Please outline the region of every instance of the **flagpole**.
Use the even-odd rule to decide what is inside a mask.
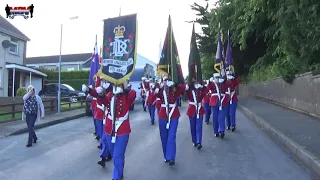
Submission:
[[[121,7],[120,5],[119,14],[119,18],[121,15]]]

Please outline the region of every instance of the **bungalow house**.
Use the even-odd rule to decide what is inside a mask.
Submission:
[[[1,44],[0,51],[0,97],[6,97],[10,96],[14,97],[18,88],[22,87],[26,87],[32,83],[38,91],[42,89],[43,78],[47,76],[47,75],[37,70],[23,65],[23,61],[26,56],[26,49],[27,41],[31,40],[3,17],[0,14],[0,40]]]
[[[90,68],[92,57],[92,53],[83,53],[81,54],[74,54],[62,55],[61,58],[61,68],[63,71],[82,70],[90,70]],[[25,65],[29,67],[38,68],[43,68],[51,70],[58,70],[59,62],[59,55],[55,55],[53,56],[31,57],[25,59]],[[156,67],[156,63],[138,54],[137,57],[136,68],[142,68],[147,67],[149,72],[150,76],[154,76],[155,75]]]

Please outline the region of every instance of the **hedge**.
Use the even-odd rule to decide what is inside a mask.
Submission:
[[[25,95],[27,92],[27,88],[25,87],[21,87],[17,90],[16,95],[17,97],[21,97]]]
[[[87,79],[88,81],[90,71],[87,71],[82,70],[78,71],[62,71],[61,74],[61,80],[71,80],[78,79],[76,80],[83,79]],[[59,74],[59,72],[58,71],[42,70],[41,71],[47,74],[47,80],[58,80]]]
[[[67,84],[74,88],[76,90],[81,91],[81,88],[82,84],[88,84],[88,78],[86,79],[70,79],[66,80],[66,79],[61,80],[62,85],[63,84]],[[47,80],[46,83],[58,83],[58,80]]]

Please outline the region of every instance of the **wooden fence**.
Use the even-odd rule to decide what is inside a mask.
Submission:
[[[21,119],[22,115],[23,106],[23,102],[22,97],[15,97],[14,99],[8,100],[10,98],[2,99],[1,98],[2,103],[0,103],[0,123],[2,122],[6,122]],[[86,106],[86,98],[84,97],[73,97],[72,99],[68,97],[64,98],[61,98],[61,111],[66,111],[79,108],[82,108]],[[57,111],[57,102],[58,102],[56,97],[45,97],[47,98],[42,98],[43,103],[46,114],[50,114],[58,112]]]

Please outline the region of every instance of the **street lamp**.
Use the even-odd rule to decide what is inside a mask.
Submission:
[[[63,24],[61,24],[60,40],[60,47],[59,62],[59,68],[58,83],[58,113],[62,112],[61,111],[61,58],[62,42],[63,26]],[[73,20],[78,19],[78,16],[73,17],[69,18],[69,20]]]

